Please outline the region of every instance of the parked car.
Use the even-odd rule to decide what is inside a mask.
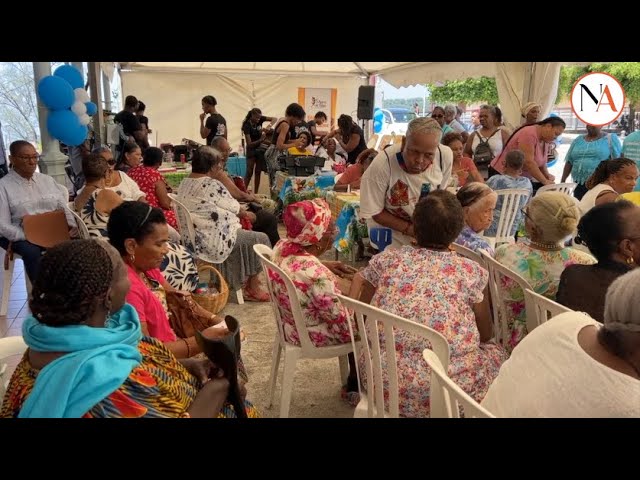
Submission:
[[[402,135],[406,134],[407,127],[409,122],[417,117],[414,111],[406,108],[391,107],[386,109],[381,109],[384,116],[384,122],[381,134],[384,135]]]

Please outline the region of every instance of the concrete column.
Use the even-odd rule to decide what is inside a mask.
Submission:
[[[105,109],[111,111],[111,88],[110,81],[107,75],[102,71],[102,87],[103,91],[104,105]]]
[[[38,96],[37,100],[38,114],[38,118],[40,129],[40,135],[42,146],[42,161],[40,165],[41,172],[51,176],[59,183],[66,186],[67,184],[67,176],[65,170],[65,165],[68,157],[60,151],[60,145],[58,140],[51,137],[47,129],[48,110]],[[45,77],[51,75],[51,64],[48,62],[33,62],[35,88],[37,92],[37,86],[40,80]]]
[[[102,103],[100,96],[100,82],[102,74],[99,62],[88,62],[88,70],[89,88],[91,95],[91,101],[97,105],[97,111],[93,118],[93,124],[95,145],[99,145],[105,143],[105,126]]]

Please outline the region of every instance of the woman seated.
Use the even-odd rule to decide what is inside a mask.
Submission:
[[[339,171],[345,167],[347,155],[337,150],[337,142],[335,138],[326,138],[326,136],[316,150],[315,155],[326,159],[322,169],[324,171],[333,171],[331,170]]]
[[[260,262],[253,249],[253,245],[260,244],[271,246],[268,236],[264,233],[245,230],[241,228],[240,218],[246,218],[255,221],[255,214],[240,209],[240,204],[235,200],[221,182],[214,178],[222,167],[222,154],[211,147],[200,147],[194,154],[192,162],[192,173],[182,181],[178,191],[178,199],[190,211],[195,227],[195,250],[198,257],[206,261],[219,265],[219,269],[232,291],[240,289],[246,280],[244,291],[245,298],[251,301],[269,301],[269,295],[260,285],[259,274],[262,270]]]
[[[490,412],[499,417],[603,418],[638,417],[640,413],[640,318],[637,312],[640,307],[637,293],[640,288],[640,270],[636,269],[616,279],[607,291],[603,326],[583,313],[575,312],[564,313],[539,326],[527,336],[504,364],[482,403]]]
[[[527,239],[514,244],[503,244],[496,249],[495,259],[527,280],[535,292],[555,301],[561,273],[568,266],[574,264],[592,265],[596,260],[589,254],[564,245],[565,240],[575,232],[580,215],[573,198],[563,192],[542,192],[535,196],[524,210]],[[522,289],[514,282],[505,278],[501,285],[507,307],[510,336],[507,347],[510,352],[526,334],[526,314]]]
[[[593,174],[586,182],[586,188],[589,190],[584,195],[579,203],[579,207],[582,215],[586,214],[590,209],[597,205],[601,205],[605,203],[616,201],[619,195],[633,191],[639,176],[639,172],[635,161],[624,158],[618,158],[616,159],[603,161],[598,164]]]
[[[127,173],[132,169],[137,167],[141,164],[142,158],[142,152],[140,148],[137,143],[133,142],[126,142],[123,147],[122,153],[114,169]]]
[[[622,200],[594,207],[579,221],[577,242],[586,246],[599,262],[594,265],[570,265],[561,274],[556,300],[570,309],[586,313],[599,322],[603,322],[604,317],[605,297],[608,288],[618,277],[637,267],[640,260],[640,246],[637,241],[640,237],[640,208],[630,202]]]
[[[213,365],[207,360],[178,360],[160,341],[143,336],[136,311],[124,302],[130,285],[125,266],[115,249],[105,242],[90,240],[73,240],[49,249],[41,261],[42,274],[36,280],[29,306],[33,316],[26,318],[23,327],[23,337],[29,348],[11,378],[0,413],[0,417],[40,418],[191,417],[212,418],[234,412],[223,404],[228,394],[229,382],[213,373]],[[255,409],[247,403],[247,415],[256,416]]]
[[[102,238],[107,237],[107,224],[111,211],[124,201],[116,192],[106,188],[106,180],[109,170],[107,162],[101,155],[93,153],[82,160],[82,168],[86,183],[74,201],[74,205],[88,229],[91,237]]]
[[[287,230],[287,239],[283,239],[275,246],[273,262],[285,271],[294,283],[311,341],[317,347],[349,343],[351,340],[348,323],[348,312],[335,295],[339,293],[348,294],[350,287],[350,279],[356,270],[338,262],[320,261],[319,257],[331,247],[336,231],[328,204],[322,198],[298,202],[288,205],[283,214],[283,220]],[[268,272],[274,294],[280,300],[278,306],[283,324],[285,338],[296,345],[300,343],[284,282],[276,272]],[[356,371],[353,355],[349,354],[350,370],[349,382],[343,394],[351,395],[350,402],[358,404],[353,394],[358,392]]]
[[[143,164],[129,171],[129,175],[138,185],[144,193],[149,204],[154,207],[158,207],[162,209],[168,224],[174,229],[179,230],[169,194],[171,190],[165,179],[158,171],[163,159],[163,151],[156,147],[150,147],[145,150],[143,157]]]
[[[115,162],[111,149],[106,146],[100,146],[93,149],[92,152],[101,156],[107,163],[109,168],[105,180],[105,187],[115,192],[126,201],[141,201],[146,202],[145,194],[141,191],[136,182],[131,179],[124,171],[115,170]]]
[[[355,164],[348,166],[343,174],[339,176],[335,183],[334,190],[339,191],[346,191],[349,186],[352,189],[360,189],[361,180],[362,176],[378,153],[375,149],[367,149],[360,154],[357,159]]]
[[[450,147],[453,153],[453,160],[452,173],[456,175],[458,187],[462,187],[469,182],[477,182],[484,183],[484,180],[472,159],[463,155],[464,145],[463,139],[461,134],[456,132],[451,132],[443,136],[441,143]]]
[[[458,191],[456,195],[463,208],[465,224],[455,242],[477,252],[484,250],[491,255],[494,256],[494,250],[487,241],[479,234],[491,226],[493,219],[493,212],[495,208],[497,200],[497,193],[484,183],[476,182],[472,182],[467,184]]]
[[[304,156],[313,155],[313,153],[310,146],[312,145],[311,135],[308,131],[304,130],[299,132],[297,139],[301,142],[296,146],[290,147],[287,151],[289,156],[290,155],[296,156],[300,155]]]
[[[438,190],[430,193],[416,205],[413,218],[418,246],[405,246],[399,249],[388,249],[373,258],[365,269],[355,276],[351,291],[351,296],[396,315],[434,329],[446,337],[450,347],[450,362],[448,374],[457,384],[478,401],[482,399],[506,357],[504,350],[499,345],[487,343],[492,336],[492,323],[487,292],[488,273],[476,263],[451,251],[449,246],[458,236],[464,225],[464,210],[454,195],[444,190]],[[395,334],[398,359],[400,416],[409,417],[428,417],[430,409],[430,372],[421,361],[423,349],[430,348],[429,342],[407,333]],[[383,367],[386,363],[386,349],[381,345]],[[385,389],[388,380],[385,372]],[[365,369],[360,368],[361,376]]]

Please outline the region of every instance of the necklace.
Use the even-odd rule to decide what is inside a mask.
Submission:
[[[109,176],[105,177],[105,185],[106,187],[110,187],[112,185],[113,177],[114,172],[109,171],[108,175]]]
[[[565,247],[563,245],[559,243],[555,243],[537,242],[530,239],[529,240],[530,247],[531,246],[541,250],[552,251],[556,251],[561,250]]]

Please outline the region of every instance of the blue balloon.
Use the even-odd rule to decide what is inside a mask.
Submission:
[[[87,115],[92,116],[96,114],[97,112],[97,106],[95,103],[91,102],[86,102],[85,105],[87,109]]]
[[[383,123],[378,120],[375,120],[373,124],[373,129],[376,134],[381,132],[383,127]]]
[[[378,108],[374,110],[374,114],[373,117],[374,121],[378,121],[382,123],[384,122],[384,115],[382,111]]]
[[[69,109],[75,100],[75,97],[73,89],[69,83],[64,78],[53,76],[46,76],[39,81],[37,89],[41,101],[51,110],[62,110]]]
[[[49,112],[49,116],[47,120],[47,127],[49,132],[52,136],[68,146],[77,146],[83,143],[87,136],[88,132],[88,128],[80,123],[79,117],[73,112],[68,110],[58,110]]]
[[[82,74],[76,67],[69,65],[63,65],[54,70],[54,76],[60,77],[66,80],[72,87],[72,89],[80,88],[84,88],[84,82]]]

